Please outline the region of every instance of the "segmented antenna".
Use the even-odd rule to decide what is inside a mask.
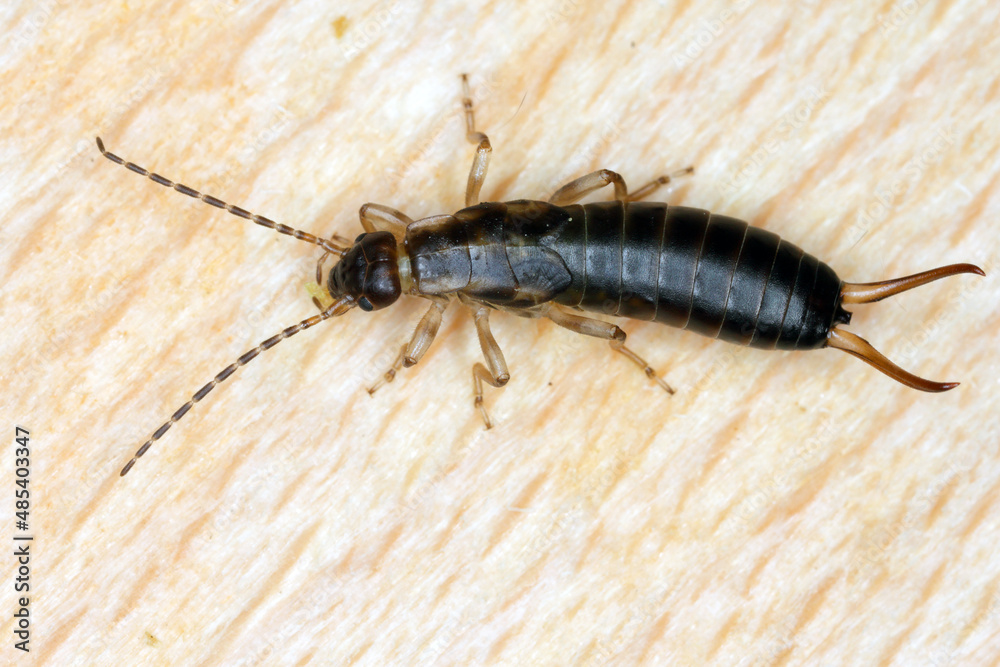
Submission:
[[[121,471],[120,476],[127,474],[141,456],[196,404],[200,401],[218,385],[265,350],[269,349],[281,341],[299,332],[309,328],[333,316],[341,315],[355,305],[353,298],[345,295],[317,315],[310,317],[264,341],[218,373],[212,380],[193,395],[191,399],[177,410],[166,423],[160,426],[141,447]],[[116,163],[159,184],[224,210],[234,215],[275,231],[318,246],[324,249],[324,258],[330,254],[342,257],[348,248],[339,246],[330,241],[252,213],[244,209],[229,204],[215,197],[201,193],[185,185],[177,183],[107,151],[100,137],[96,137],[97,146],[103,156]]]
[[[331,317],[341,315],[356,304],[350,296],[344,296],[320,313],[304,320],[261,342],[258,346],[247,352],[216,375],[213,379],[194,394],[190,400],[183,405],[162,425],[152,435],[137,451],[133,457],[120,472],[120,476],[125,476],[138,460],[145,454],[155,441],[159,439],[197,403],[201,401],[212,389],[232,375],[235,371],[248,363],[262,352],[282,341]]]
[[[275,231],[321,247],[329,253],[339,256],[344,256],[346,248],[335,245],[330,241],[252,213],[244,209],[229,204],[215,197],[201,193],[185,185],[177,183],[107,151],[100,137],[96,137],[97,146],[103,156],[133,172],[147,177],[154,182],[221,209],[241,218],[246,219]]]

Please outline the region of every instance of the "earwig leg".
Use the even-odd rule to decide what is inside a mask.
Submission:
[[[474,309],[474,319],[480,344],[488,366],[476,363],[472,369],[475,395],[474,405],[479,409],[487,429],[492,428],[492,422],[484,405],[482,383],[484,381],[497,388],[505,386],[509,380],[510,376],[503,354],[489,328],[489,309],[481,306]]]
[[[628,202],[639,201],[649,196],[661,187],[670,183],[676,178],[685,175],[691,174],[695,171],[693,165],[686,168],[667,175],[663,175],[655,179],[649,183],[639,188],[625,197],[624,201]]]
[[[388,371],[372,386],[367,391],[372,396],[376,390],[386,383],[391,382],[402,367],[409,367],[418,363],[432,343],[441,323],[443,313],[448,305],[448,300],[433,301],[431,306],[423,316],[409,342],[403,346],[399,354]]]
[[[316,284],[322,286],[324,283],[324,278],[322,269],[326,259],[329,255],[329,252],[324,252],[322,256],[318,259],[316,270]]]
[[[478,147],[470,172],[467,188],[465,203],[466,207],[473,206],[479,203],[479,196],[485,178],[492,149],[488,139],[483,134],[483,138]]]
[[[654,369],[641,357],[624,345],[624,339],[622,340],[611,340],[610,345],[614,350],[623,354],[640,368],[645,374],[649,378],[655,382],[665,391],[669,394],[675,393],[675,390],[660,377],[656,373]]]
[[[321,301],[324,297],[331,298],[327,289],[324,284],[323,275],[323,266],[330,253],[325,251],[318,260],[316,270],[316,289],[319,294],[318,296],[313,296],[312,300],[315,306],[321,311],[326,309]],[[307,286],[307,289],[314,289],[310,286]]]
[[[467,131],[466,136],[469,141],[478,145],[469,176],[466,194],[466,207],[479,203],[479,197],[482,186],[485,179],[492,150],[488,137],[483,133],[475,130],[473,104],[467,75],[462,73],[463,103]]]
[[[602,169],[576,179],[565,185],[555,192],[549,199],[549,203],[558,206],[565,206],[575,202],[592,192],[609,184],[614,184],[615,200],[626,201],[628,197],[627,185],[621,175],[611,170]]]
[[[391,366],[376,383],[367,389],[370,396],[383,385],[393,380],[398,372],[402,368],[404,361],[408,345],[404,344]]]
[[[359,214],[361,223],[365,231],[369,233],[380,231],[387,231],[393,234],[396,239],[401,242],[405,238],[406,227],[414,221],[403,213],[391,207],[373,203],[366,203],[361,207]]]
[[[652,380],[668,393],[673,394],[674,390],[661,378],[657,375],[654,369],[641,357],[624,345],[627,336],[625,332],[615,325],[601,321],[563,312],[556,308],[549,308],[544,315],[558,325],[578,333],[608,340],[613,350],[620,352],[640,368]]]
[[[623,177],[616,172],[604,169],[593,172],[574,180],[562,187],[553,194],[548,201],[557,206],[564,206],[574,203],[588,194],[609,184],[613,184],[615,192],[615,200],[626,202],[638,201],[648,196],[661,187],[671,182],[674,178],[694,172],[694,167],[688,167],[671,174],[661,176],[641,187],[630,195]]]
[[[509,378],[496,379],[484,365],[480,363],[475,363],[472,370],[475,396],[474,404],[479,410],[485,425],[485,429],[492,429],[493,423],[484,405],[483,390],[483,380],[494,387],[499,388],[503,387]]]

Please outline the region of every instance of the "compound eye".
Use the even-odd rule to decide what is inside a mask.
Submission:
[[[370,312],[374,310],[374,308],[370,301],[366,297],[362,296],[357,301],[358,306],[363,310],[367,312]]]

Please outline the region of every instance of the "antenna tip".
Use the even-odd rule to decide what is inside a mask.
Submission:
[[[102,140],[99,136],[97,137],[96,138],[96,143],[99,149],[103,154],[105,151],[104,145]]]

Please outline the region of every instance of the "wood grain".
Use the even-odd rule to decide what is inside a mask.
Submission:
[[[996,65],[1000,6],[983,0],[931,3],[606,3],[567,0],[542,4],[237,2],[82,5],[22,3],[4,11],[2,198],[4,417],[32,432],[33,634],[29,657],[12,648],[8,593],[0,629],[11,664],[625,665],[992,664],[1000,657],[1000,451],[997,250],[1000,239],[1000,93]],[[543,323],[499,315],[491,319],[513,380],[485,397],[498,426],[486,433],[472,407],[470,368],[481,357],[469,314],[454,308],[425,360],[370,399],[363,389],[390,361],[424,310],[414,299],[370,316],[357,310],[280,344],[237,373],[168,433],[124,480],[116,474],[140,443],[205,381],[259,341],[315,312],[306,292],[318,252],[124,172],[99,156],[93,137],[127,159],[252,211],[317,234],[358,234],[357,209],[368,200],[394,206],[415,218],[460,209],[473,150],[462,135],[459,73],[471,72],[479,123],[494,145],[485,199],[542,198],[573,177],[604,166],[621,172],[631,186],[692,163],[698,172],[666,198],[749,220],[803,246],[851,281],[879,280],[960,261],[980,264],[988,277],[960,276],[856,311],[852,328],[909,371],[963,385],[941,396],[909,391],[841,352],[770,353],[739,348],[655,325],[625,323],[632,344],[680,391],[669,399],[605,345]],[[13,480],[13,453],[7,449],[3,480]],[[9,586],[13,560],[0,567]]]

